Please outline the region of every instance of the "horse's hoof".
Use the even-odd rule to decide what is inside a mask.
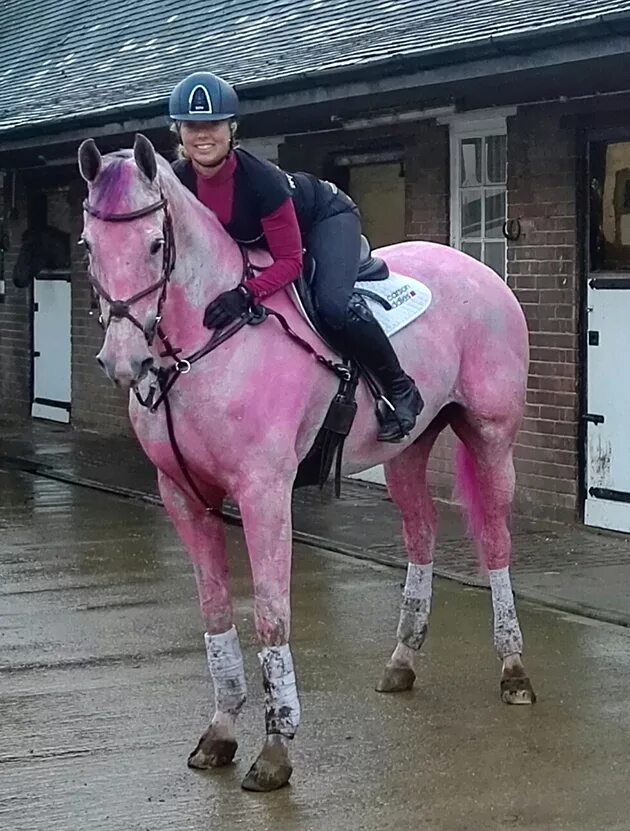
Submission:
[[[249,791],[262,792],[268,792],[280,789],[289,783],[293,768],[289,761],[287,753],[282,748],[274,749],[265,748],[252,766],[242,783],[242,788]]]
[[[526,675],[525,677],[515,677],[505,678],[501,680],[501,699],[505,704],[522,705],[530,705],[536,703],[536,696],[529,679]]]
[[[413,688],[416,677],[415,673],[411,667],[387,665],[385,669],[382,677],[376,687],[376,691],[384,693],[389,693],[407,691]]]
[[[212,738],[204,734],[195,749],[190,755],[187,762],[188,767],[196,769],[203,769],[223,767],[231,764],[234,758],[238,746],[237,741]]]

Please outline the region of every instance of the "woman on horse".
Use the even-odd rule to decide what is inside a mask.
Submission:
[[[360,260],[361,225],[359,211],[354,202],[334,185],[305,173],[287,174],[271,163],[235,146],[234,139],[239,108],[238,96],[232,86],[212,73],[200,72],[188,76],[177,85],[170,96],[169,111],[181,143],[181,158],[172,165],[177,176],[215,215],[238,244],[267,248],[274,262],[258,276],[216,298],[205,310],[204,323],[207,328],[222,328],[241,316],[251,306],[293,282],[301,274],[304,248],[315,261],[314,296],[319,314],[326,325],[331,342],[344,356],[354,358],[376,379],[394,410],[385,417],[378,434],[379,441],[398,441],[411,431],[424,404],[414,382],[402,369],[390,341],[365,304],[350,302]]]

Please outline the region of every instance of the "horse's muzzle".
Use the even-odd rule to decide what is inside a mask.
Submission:
[[[109,379],[118,387],[125,389],[129,389],[137,385],[148,374],[154,363],[152,356],[134,358],[113,361],[105,357],[102,351],[97,356],[97,361]]]

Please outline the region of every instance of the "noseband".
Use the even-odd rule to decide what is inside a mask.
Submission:
[[[93,217],[106,222],[128,222],[151,214],[160,210],[164,211],[163,230],[163,252],[162,273],[160,279],[148,287],[124,300],[113,299],[92,273],[88,270],[88,278],[95,294],[109,305],[109,314],[106,322],[101,315],[99,320],[106,331],[114,319],[127,319],[144,334],[148,345],[152,344],[161,319],[161,312],[166,296],[167,285],[175,266],[176,258],[176,250],[171,217],[169,213],[167,199],[163,197],[157,202],[132,212],[120,214],[106,214],[93,207],[86,198],[83,204],[84,210]],[[143,326],[130,312],[130,307],[134,304],[160,289],[156,313],[150,327]]]

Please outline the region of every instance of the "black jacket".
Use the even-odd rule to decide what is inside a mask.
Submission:
[[[261,220],[275,211],[290,197],[293,201],[302,237],[306,238],[315,223],[342,210],[357,210],[353,202],[333,185],[304,172],[290,174],[283,171],[271,162],[259,158],[245,150],[238,148],[233,151],[237,159],[234,181],[234,199],[232,217],[226,229],[233,239],[242,244],[265,244]],[[191,162],[187,160],[177,160],[172,165],[173,171],[187,188],[196,195],[197,177]]]

